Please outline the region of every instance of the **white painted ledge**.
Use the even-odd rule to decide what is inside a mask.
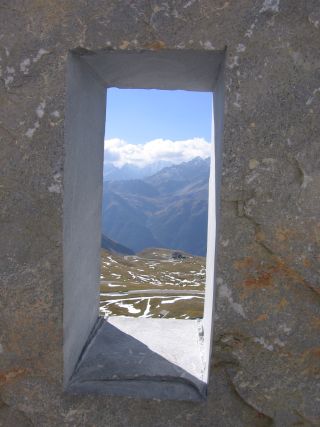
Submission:
[[[206,385],[204,377],[202,326],[202,320],[159,319],[147,318],[109,317],[108,321],[101,319],[77,366],[74,374],[69,384],[68,391],[74,393],[96,393],[108,395],[124,395],[138,398],[192,400],[200,400],[206,397]]]

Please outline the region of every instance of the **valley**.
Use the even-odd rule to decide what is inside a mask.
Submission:
[[[204,159],[198,158],[181,164],[163,168],[155,174],[141,179],[120,180],[104,181],[102,215],[102,233],[109,238],[118,242],[135,252],[139,252],[146,248],[155,247],[162,247],[177,250],[181,250],[199,256],[205,256],[206,252],[208,200],[208,185],[210,165],[210,158]]]
[[[151,248],[134,255],[120,255],[104,249],[101,250],[100,303],[100,314],[105,317],[114,315],[138,317],[160,317],[184,319],[202,318],[203,314],[205,275],[205,258],[192,255],[179,251]]]
[[[208,186],[210,166],[210,160],[197,157],[190,161],[166,167],[149,176],[133,179],[123,172],[138,173],[132,167],[119,170],[105,169],[105,176],[118,177],[122,173],[123,179],[105,180],[103,191],[101,257],[101,278],[100,311],[103,316],[159,317],[183,319],[201,318],[203,314],[205,273],[205,259],[207,239]]]

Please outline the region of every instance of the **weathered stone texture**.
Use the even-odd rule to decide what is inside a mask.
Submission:
[[[1,193],[0,390],[0,425],[7,426],[222,426],[320,426],[320,311],[319,254],[320,232],[320,140],[320,5],[318,0],[183,0],[175,1],[109,0],[2,0],[0,6],[0,89]],[[79,47],[94,51],[102,49],[222,49],[227,45],[225,126],[221,227],[215,334],[214,360],[208,400],[201,404],[128,400],[123,398],[71,397],[61,393],[62,369],[62,192],[66,58],[68,51]]]

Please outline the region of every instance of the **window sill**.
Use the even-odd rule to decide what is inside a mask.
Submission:
[[[207,385],[204,377],[205,367],[203,361],[203,350],[201,333],[202,329],[202,320],[192,320],[140,318],[118,317],[109,317],[108,320],[100,318],[78,363],[74,373],[67,387],[67,391],[73,393],[94,393],[106,395],[122,395],[139,398],[158,399],[193,400],[201,400],[205,398]]]

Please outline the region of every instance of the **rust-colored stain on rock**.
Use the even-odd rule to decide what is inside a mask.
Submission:
[[[314,357],[320,358],[320,347],[316,347],[318,348],[314,348],[310,349],[309,354],[312,356],[316,356]]]
[[[149,49],[157,51],[158,50],[164,49],[166,46],[164,42],[160,40],[158,40],[153,42],[152,42],[146,45],[146,48]]]
[[[9,371],[0,371],[0,385],[6,384],[13,381],[18,378],[27,374],[28,373],[28,369],[22,368],[16,368]]]
[[[256,231],[255,236],[256,241],[258,242],[266,240],[266,235],[263,231],[259,230],[260,231]]]
[[[315,347],[305,350],[301,355],[300,361],[303,363],[305,367],[303,371],[304,374],[310,377],[314,377],[319,375],[320,373],[320,347]]]
[[[241,270],[246,269],[253,265],[253,258],[251,257],[247,257],[234,261],[233,265],[237,270]]]
[[[32,14],[30,9],[29,12],[29,16],[31,17],[31,21],[30,26],[34,27],[38,24],[38,20],[32,18],[36,16],[40,16],[42,21],[42,25],[45,25],[48,30],[60,24],[67,19],[69,14],[72,9],[72,5],[67,2],[59,0],[35,0],[32,5],[32,7],[34,10]]]
[[[269,287],[273,285],[272,280],[272,276],[271,272],[265,271],[262,272],[256,276],[252,276],[246,279],[243,283],[245,287],[250,288],[255,288],[257,289]]]
[[[306,286],[311,287],[305,280],[301,274],[292,268],[281,259],[277,257],[274,257],[274,264],[267,267],[262,271],[257,268],[256,273],[247,277],[241,284],[246,289],[258,289],[269,288],[274,287],[274,280],[277,278],[283,278],[294,282],[294,283]],[[245,259],[235,262],[234,265],[237,269],[247,268],[245,266],[249,265],[249,259]],[[318,292],[315,288],[314,290]]]
[[[319,374],[320,372],[320,347],[313,347],[304,351],[301,355],[300,359],[302,363],[306,363],[307,365],[306,369],[305,370],[308,375],[312,372]]]
[[[275,234],[277,240],[281,242],[287,241],[290,237],[294,236],[296,233],[295,231],[287,228],[277,228]]]
[[[311,320],[311,322],[312,326],[316,328],[320,328],[320,317],[318,317],[314,316]]]
[[[124,42],[123,40],[119,46],[120,49],[127,49],[129,46],[129,42],[126,40],[124,40]]]
[[[305,268],[306,266],[308,269],[311,265],[310,259],[309,261],[308,259],[304,257],[303,260],[303,264]]]
[[[255,322],[261,321],[265,321],[269,319],[269,316],[265,313],[264,313],[260,315],[255,319]]]
[[[284,309],[288,304],[288,301],[284,298],[282,298],[279,303],[278,302],[276,309],[277,307],[278,311],[280,311]]]

